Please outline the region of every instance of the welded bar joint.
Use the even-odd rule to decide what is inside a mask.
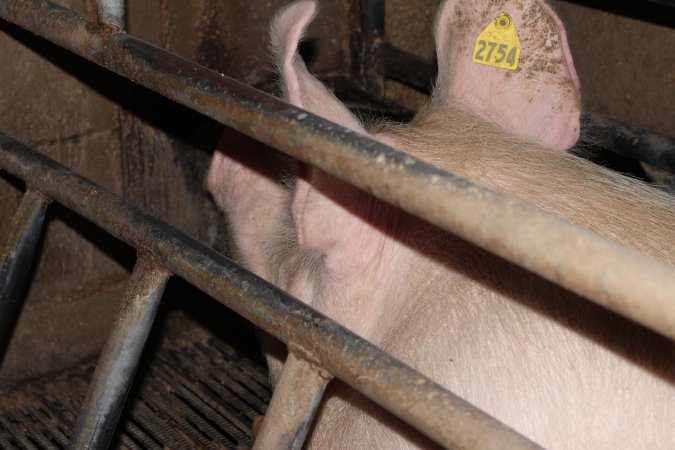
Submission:
[[[125,0],[86,0],[86,4],[89,18],[88,30],[95,32],[99,32],[103,35],[110,34],[124,30],[125,26]]]
[[[301,449],[326,387],[332,376],[316,363],[297,355],[291,343],[289,352],[279,381],[275,389],[260,430],[256,438],[253,449],[258,450],[286,449],[291,450],[297,450]]]
[[[172,274],[147,256],[141,255],[134,269],[126,292],[111,332],[101,353],[79,415],[69,446],[71,450],[88,449],[104,449],[108,447],[121,413],[139,363],[140,357],[153,323],[167,282]]]
[[[0,353],[4,347],[4,342],[9,333],[23,288],[24,283],[33,261],[40,239],[47,207],[51,200],[36,191],[29,188],[24,195],[19,207],[12,220],[0,258]]]

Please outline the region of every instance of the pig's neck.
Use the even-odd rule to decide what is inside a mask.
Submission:
[[[516,197],[580,226],[659,258],[675,263],[675,252],[662,246],[663,239],[675,242],[675,202],[673,196],[588,162],[565,152],[552,150],[532,141],[507,134],[461,111],[448,108],[435,109],[427,108],[420,113],[410,125],[383,127],[379,135],[380,139],[447,170],[466,177],[497,191]]]
[[[299,260],[299,269],[291,279],[290,292],[366,339],[377,340],[377,334],[381,332],[390,312],[400,307],[399,303],[406,302],[406,296],[401,295],[405,287],[411,284],[411,277],[413,272],[416,250],[412,245],[401,247],[400,242],[410,242],[410,223],[407,215],[400,210],[346,184],[339,191],[350,200],[325,220],[338,223],[346,238],[325,252],[305,251]]]

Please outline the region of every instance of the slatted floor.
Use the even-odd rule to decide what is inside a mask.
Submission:
[[[271,395],[265,370],[261,365],[237,353],[234,349],[219,341],[209,340],[176,349],[158,349],[149,364],[141,372],[142,381],[132,390],[128,404],[111,447],[117,449],[242,449],[252,446],[252,426],[264,414]],[[93,363],[81,366],[46,383],[22,386],[20,391],[0,392],[0,449],[65,449],[94,367]]]

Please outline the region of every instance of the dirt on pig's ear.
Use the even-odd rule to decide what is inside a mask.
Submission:
[[[275,59],[277,70],[280,75],[282,91],[285,99],[294,105],[299,107],[358,132],[366,133],[363,126],[355,116],[336,98],[332,92],[309,72],[298,52],[298,45],[304,34],[307,27],[315,17],[317,6],[314,1],[298,1],[285,8],[277,15],[272,24],[270,34],[271,49]]]
[[[480,2],[469,0],[446,0],[441,4],[436,23],[436,40],[439,69],[434,96],[435,106],[453,105],[461,108],[509,132],[534,139],[556,149],[565,150],[573,146],[579,136],[580,96],[580,84],[572,59],[564,27],[560,19],[544,0],[533,0],[526,2],[511,0]]]

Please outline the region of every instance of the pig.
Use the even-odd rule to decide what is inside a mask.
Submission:
[[[207,174],[207,187],[224,212],[230,228],[233,254],[242,264],[541,445],[553,448],[675,448],[675,343],[606,310],[306,164],[298,164],[231,131],[225,131]],[[561,20],[543,0],[498,0],[492,1],[446,0],[440,5],[435,28],[439,72],[432,98],[410,123],[362,123],[308,70],[297,52],[298,43],[318,10],[314,1],[298,1],[287,7],[273,20],[270,37],[283,98],[292,104],[494,190],[517,198],[575,224],[671,264],[675,263],[675,203],[670,195],[566,153],[579,137],[580,87]],[[307,442],[308,448],[435,448],[433,443],[337,380],[331,383]],[[506,17],[516,29],[521,47],[516,69],[475,63],[477,37],[494,20],[495,26]],[[283,351],[267,348],[272,381],[278,377]]]

